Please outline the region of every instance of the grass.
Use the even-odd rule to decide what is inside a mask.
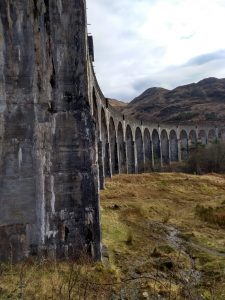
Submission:
[[[0,264],[0,299],[55,299],[76,299],[145,299],[153,297],[164,299],[225,300],[225,234],[223,224],[215,221],[215,217],[221,216],[225,208],[225,176],[214,174],[201,176],[178,173],[153,173],[149,174],[116,176],[111,180],[107,181],[105,190],[101,192],[101,217],[103,237],[103,243],[107,249],[107,256],[102,263],[94,263],[84,258],[80,263],[74,262],[36,261],[30,260],[13,266]]]
[[[193,256],[196,271],[201,272],[201,280],[192,279],[195,282],[195,290],[192,285],[189,289],[196,292],[187,299],[195,299],[203,292],[208,295],[213,292],[209,290],[208,284],[212,283],[214,287],[212,299],[223,299],[221,295],[225,290],[221,294],[221,289],[225,284],[224,276],[225,264],[225,257],[218,256],[225,250],[225,232],[220,221],[217,222],[208,220],[196,213],[196,207],[204,209],[210,206],[220,220],[221,216],[218,211],[224,210],[225,184],[225,176],[212,174],[202,176],[170,173],[153,173],[149,174],[116,176],[106,184],[106,188],[101,194],[103,233],[103,242],[108,247],[111,261],[120,271],[124,277],[132,277],[136,274],[143,275],[157,274],[158,278],[164,282],[166,287],[161,289],[175,299],[183,299],[187,285],[181,282],[191,279],[184,275],[191,267],[190,260],[187,255]],[[168,240],[168,229],[171,225],[178,230],[178,237],[181,241],[181,245]],[[158,292],[150,287],[143,285],[150,295]],[[126,238],[132,231],[132,243],[127,243]],[[112,212],[111,207],[116,206],[120,208]],[[110,226],[105,227],[106,220],[110,220]],[[215,273],[219,282],[214,282]],[[184,254],[184,246],[188,253]],[[169,271],[168,266],[174,266]],[[115,233],[120,232],[120,237]],[[174,288],[171,290],[171,283]]]

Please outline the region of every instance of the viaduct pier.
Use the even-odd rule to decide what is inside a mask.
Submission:
[[[62,258],[77,257],[83,252],[95,259],[101,259],[101,239],[99,189],[104,187],[105,178],[122,173],[138,173],[150,171],[158,166],[168,165],[173,162],[187,159],[190,147],[199,142],[203,144],[225,139],[225,127],[202,126],[197,124],[189,125],[178,125],[154,124],[131,119],[112,108],[99,87],[92,65],[94,58],[93,38],[87,34],[86,0],[18,0],[14,1],[0,0],[0,208],[0,261],[18,261],[31,255],[38,256],[49,256]]]

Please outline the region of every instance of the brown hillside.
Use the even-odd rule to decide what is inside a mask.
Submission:
[[[114,99],[108,98],[107,98],[109,102],[110,105],[115,108],[118,109],[126,107],[126,106],[129,104],[122,101]]]
[[[152,88],[148,89],[143,93],[128,104],[123,110],[124,114],[129,115],[136,118],[153,122],[171,122],[169,123],[178,122],[205,122],[220,123],[225,121],[225,79],[207,78],[197,83],[193,83],[188,85],[178,87],[172,90],[169,90],[161,88]]]

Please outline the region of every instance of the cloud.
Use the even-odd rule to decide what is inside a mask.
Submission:
[[[204,54],[191,59],[187,63],[187,65],[202,65],[208,63],[212,61],[219,60],[225,60],[225,50],[218,50],[218,51],[211,53]]]
[[[88,0],[88,22],[92,24],[88,30],[94,35],[95,53],[95,68],[99,83],[104,93],[108,97],[118,98],[126,101],[130,100],[148,88],[154,86],[159,86],[172,88],[178,85],[196,81],[209,76],[225,77],[225,40],[223,36],[223,29],[225,25],[225,5],[224,0],[131,0]]]
[[[198,81],[204,78],[211,77],[215,77],[222,78],[225,74],[225,50],[215,51],[217,52],[210,53],[195,57],[191,59],[186,63],[182,65],[178,66],[170,66],[160,71],[153,74],[154,77],[150,80],[148,76],[140,78],[133,82],[132,87],[136,92],[138,94],[150,87],[156,86],[159,87],[163,87],[168,89],[172,89],[180,85],[183,85]]]

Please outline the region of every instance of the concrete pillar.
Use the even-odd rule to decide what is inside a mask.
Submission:
[[[178,161],[181,162],[182,161],[181,156],[181,141],[179,138],[177,142],[178,144]]]
[[[127,153],[126,148],[127,150],[127,146],[126,142],[124,142],[122,143],[122,147],[124,154],[124,160],[121,161],[121,173],[128,173],[128,168],[127,157]]]
[[[112,176],[112,172],[111,157],[110,144],[107,142],[105,145],[105,157],[104,161],[105,169],[105,177],[107,177],[111,178]]]
[[[131,141],[132,142],[126,143],[126,149],[127,165],[127,173],[131,174],[135,173],[135,142]]]
[[[135,140],[133,143],[132,141],[134,152],[134,173],[137,174],[138,173],[138,169],[137,154],[137,146]]]
[[[162,145],[160,135],[159,138],[159,146],[160,150],[159,148],[160,152],[160,166],[163,167],[163,163],[162,150]]]
[[[168,142],[169,148],[168,146],[169,150],[168,148],[169,154],[169,159],[168,157],[169,161],[168,162],[170,166],[171,162],[171,142],[169,137]]]
[[[187,138],[187,161],[189,158],[189,138]]]
[[[142,147],[143,155],[143,161],[142,172],[146,171],[145,170],[145,161],[146,163],[145,155],[145,151],[144,138],[143,139]]]
[[[153,140],[151,143],[151,154],[152,166],[153,170],[155,165],[154,156],[154,149]]]
[[[115,142],[115,173],[118,174],[120,173],[119,168],[119,149],[118,144],[119,143]]]
[[[219,141],[219,130],[217,126],[215,130],[216,134],[216,141]]]
[[[98,157],[99,173],[99,179],[100,189],[104,189],[105,187],[105,177],[104,170],[103,153],[103,145],[102,141],[99,141],[98,144]]]
[[[121,160],[120,149],[120,145],[117,141],[116,145],[117,155],[117,164],[118,174],[121,174],[122,173],[121,168]]]

